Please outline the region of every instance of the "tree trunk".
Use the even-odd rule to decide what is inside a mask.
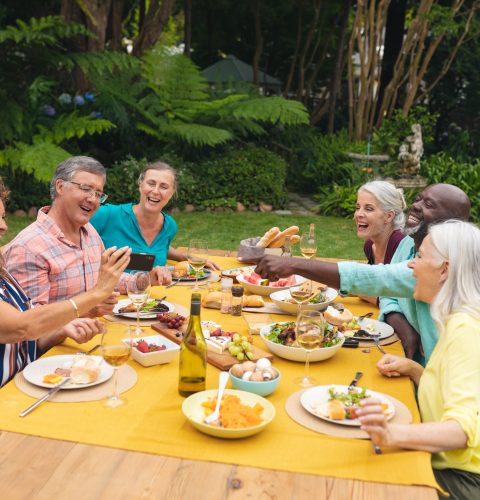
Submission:
[[[191,53],[191,33],[192,11],[192,7],[191,0],[185,0],[184,3],[184,55],[189,58]]]
[[[161,7],[159,4],[159,0],[151,0],[143,23],[138,36],[134,43],[133,50],[133,54],[140,57],[144,52],[152,47],[156,43],[166,24],[170,16],[176,0],[163,0]]]
[[[298,8],[297,29],[296,42],[294,52],[291,63],[290,68],[287,79],[283,94],[284,97],[288,97],[295,73],[296,65],[300,48],[302,35],[303,24],[302,20],[303,8],[303,4],[302,0],[298,0]]]
[[[112,3],[110,19],[110,30],[111,34],[110,45],[113,50],[122,50],[122,26],[123,14],[124,0],[114,0]]]
[[[261,82],[259,80],[259,66],[260,60],[263,50],[263,39],[261,27],[260,11],[259,4],[259,0],[252,0],[250,3],[253,16],[254,23],[255,43],[255,51],[253,57],[252,65],[253,69],[253,80],[254,84],[258,87]]]
[[[335,115],[336,101],[337,97],[340,93],[341,82],[345,59],[344,55],[346,38],[348,23],[348,16],[351,6],[352,0],[344,0],[340,15],[341,17],[340,33],[337,47],[335,63],[333,74],[330,87],[330,91],[328,113],[328,129],[329,133],[333,133],[335,128]]]

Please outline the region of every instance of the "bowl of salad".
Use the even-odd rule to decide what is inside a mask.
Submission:
[[[306,351],[296,343],[295,334],[296,322],[280,322],[263,326],[260,331],[260,335],[269,351],[278,356],[293,361],[306,362]],[[335,327],[326,323],[324,335],[324,339],[320,347],[310,351],[309,360],[311,362],[322,361],[330,358],[336,354],[343,344],[345,339],[344,335]]]
[[[338,292],[332,288],[328,288],[318,291],[306,304],[302,304],[302,310],[315,310],[322,311],[326,309],[330,303],[334,301],[338,295]],[[298,311],[298,306],[295,300],[291,296],[290,289],[276,291],[270,294],[271,300],[280,308],[286,312],[293,315],[297,315]]]

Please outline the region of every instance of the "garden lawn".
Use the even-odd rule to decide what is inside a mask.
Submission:
[[[282,230],[293,225],[299,225],[301,233],[307,233],[310,223],[315,223],[316,232],[319,242],[317,256],[350,259],[364,259],[363,248],[363,240],[356,238],[353,220],[333,217],[290,215],[280,215],[272,213],[248,212],[210,213],[202,212],[178,213],[173,214],[178,226],[178,232],[173,242],[173,246],[188,246],[189,240],[193,238],[205,238],[209,243],[210,248],[229,250],[237,250],[241,239],[263,235],[270,227],[277,226]],[[26,217],[16,217],[11,215],[6,218],[10,229],[0,243],[5,244],[34,219]],[[294,255],[301,255],[297,244],[293,248]]]

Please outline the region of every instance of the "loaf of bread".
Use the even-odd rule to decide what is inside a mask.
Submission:
[[[285,238],[288,236],[292,237],[292,236],[296,235],[299,231],[299,227],[297,226],[291,226],[283,231],[278,233],[276,237],[272,240],[268,246],[270,248],[279,248],[283,246],[285,242]]]
[[[244,295],[243,298],[243,306],[246,307],[261,307],[265,306],[265,303],[262,296],[256,295]]]
[[[269,246],[270,244],[276,237],[280,232],[279,228],[277,227],[273,227],[267,231],[261,238],[256,245],[257,247],[261,247],[265,248]]]
[[[292,245],[297,244],[301,243],[300,242],[301,237],[297,234],[295,234],[291,236],[290,240]]]
[[[202,300],[202,306],[208,308],[220,309],[221,304],[222,294],[220,291],[211,291],[204,295],[204,296]]]

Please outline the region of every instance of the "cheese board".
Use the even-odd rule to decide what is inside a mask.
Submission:
[[[208,350],[207,353],[207,362],[223,371],[227,371],[235,364],[239,361],[235,358],[226,350],[221,353]],[[180,344],[187,327],[186,323],[177,329],[168,328],[166,324],[159,322],[150,325],[153,329],[170,340],[178,344]],[[268,358],[269,360],[273,360],[273,356],[272,354],[252,345],[251,349],[253,356],[253,361],[256,361],[261,358]]]

